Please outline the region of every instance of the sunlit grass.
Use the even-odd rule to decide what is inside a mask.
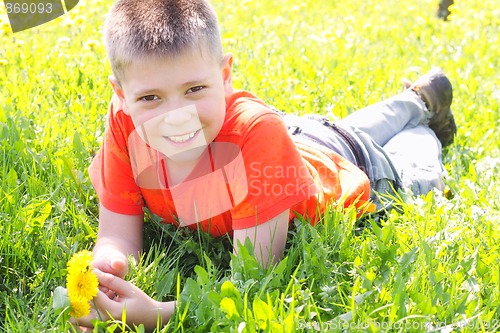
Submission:
[[[328,212],[322,224],[315,227],[299,221],[291,228],[286,259],[274,269],[261,270],[249,252],[231,260],[228,243],[198,234],[184,234],[148,221],[146,232],[150,235],[144,260],[131,270],[130,279],[155,298],[181,299],[180,308],[165,331],[204,332],[254,331],[281,332],[302,331],[401,332],[494,332],[500,330],[500,179],[500,121],[500,10],[495,0],[456,2],[449,23],[436,19],[437,1],[406,2],[380,1],[214,1],[222,26],[225,50],[235,55],[234,86],[252,91],[271,104],[288,112],[313,112],[338,117],[403,90],[402,78],[415,79],[433,66],[441,66],[454,85],[453,109],[458,126],[458,138],[444,155],[451,198],[433,192],[420,198],[404,197],[399,210],[382,217],[356,222],[350,212]],[[96,234],[96,197],[85,171],[100,144],[111,90],[106,79],[110,73],[100,35],[103,19],[111,1],[81,1],[69,14],[40,27],[15,34],[10,33],[3,5],[0,9],[0,218],[0,330],[10,332],[71,330],[51,309],[51,291],[65,282],[66,262],[75,251],[92,247]]]

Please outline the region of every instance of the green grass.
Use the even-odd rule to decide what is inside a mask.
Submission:
[[[249,252],[231,259],[226,240],[215,240],[200,234],[183,234],[149,219],[146,227],[149,238],[144,260],[131,270],[130,278],[153,297],[166,300],[180,298],[180,308],[164,331],[197,332],[326,332],[495,332],[500,330],[500,121],[500,12],[497,1],[458,0],[451,22],[442,22],[434,18],[438,1],[311,1],[213,1],[222,23],[224,46],[235,55],[235,87],[251,90],[266,101],[289,112],[312,112],[339,117],[402,91],[401,78],[415,79],[434,65],[442,67],[454,85],[453,109],[459,129],[456,143],[445,152],[446,181],[454,196],[450,200],[435,192],[419,198],[408,197],[400,202],[400,209],[378,219],[355,221],[352,212],[329,211],[317,227],[299,221],[291,228],[285,260],[273,269],[261,270]],[[72,331],[51,308],[54,287],[65,284],[65,264],[74,251],[92,247],[96,234],[97,201],[85,171],[101,142],[104,122],[111,91],[106,79],[110,73],[100,35],[103,19],[111,1],[83,1],[68,15],[34,29],[12,35],[7,24],[1,24],[0,81],[0,330],[5,332]],[[3,22],[7,18],[1,5]]]

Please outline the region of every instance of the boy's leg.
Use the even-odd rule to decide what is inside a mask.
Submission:
[[[346,128],[355,128],[365,133],[372,138],[374,142],[383,147],[391,138],[404,129],[414,127],[423,124],[427,124],[432,114],[426,108],[425,104],[422,100],[414,91],[407,89],[407,90],[389,99],[369,106],[359,110],[336,122],[337,125]]]
[[[427,124],[434,132],[443,146],[451,144],[456,133],[456,127],[450,107],[453,95],[451,83],[440,69],[434,68],[420,78],[404,92],[385,101],[364,108],[340,120],[337,124],[345,128],[356,128],[370,136],[378,144],[383,146],[395,135],[404,129]]]
[[[402,188],[411,189],[415,195],[425,194],[434,188],[442,189],[443,185],[442,178],[445,171],[442,164],[441,152],[442,148],[441,144],[433,131],[427,126],[423,125],[412,128],[403,130],[392,138],[383,148],[391,160],[397,170],[402,183]]]
[[[369,163],[368,172],[374,194],[373,198],[378,207],[382,206],[378,200],[377,194],[391,194],[392,190],[389,185],[406,188],[411,188],[415,194],[426,193],[434,187],[442,188],[442,177],[444,170],[441,159],[441,148],[452,143],[456,132],[456,127],[450,107],[452,100],[452,90],[451,83],[441,70],[434,69],[421,77],[404,92],[388,100],[368,107],[354,113],[338,122],[337,125],[350,130],[354,133],[360,146],[364,147]]]
[[[379,202],[376,193],[391,194],[394,188],[405,187],[412,187],[415,193],[424,193],[435,187],[441,187],[441,175],[443,170],[441,162],[441,142],[452,143],[456,129],[450,109],[451,101],[451,85],[442,72],[434,70],[420,78],[406,91],[386,101],[367,107],[352,114],[336,123],[337,127],[342,127],[352,139],[356,140],[356,146],[363,152],[365,163],[364,171],[368,174],[373,191],[373,199],[379,209],[387,204]],[[350,144],[346,144],[345,138],[328,126],[323,117],[317,116],[300,117],[291,115],[283,115],[291,134],[299,138],[315,142],[331,149],[355,164],[359,164]],[[399,176],[405,177],[403,182]],[[418,142],[418,147],[413,147]]]

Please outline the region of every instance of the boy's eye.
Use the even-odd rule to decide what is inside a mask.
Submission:
[[[204,86],[197,86],[193,87],[187,90],[187,93],[190,93],[197,92],[205,88]]]
[[[158,99],[158,96],[154,95],[146,95],[148,96],[144,96],[139,99],[142,101],[153,101]]]

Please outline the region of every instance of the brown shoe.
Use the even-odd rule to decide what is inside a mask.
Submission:
[[[451,83],[442,70],[438,68],[434,68],[414,82],[409,88],[413,90],[419,95],[426,105],[429,111],[433,114],[429,121],[429,127],[433,130],[440,141],[443,147],[445,147],[453,143],[457,129],[452,112],[450,108],[453,96]]]

